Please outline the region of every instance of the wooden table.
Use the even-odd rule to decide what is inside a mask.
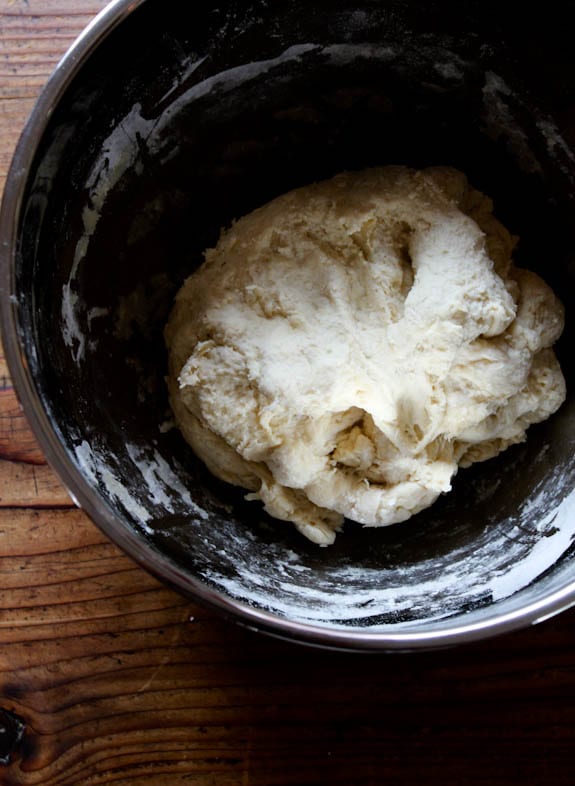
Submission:
[[[419,784],[575,784],[575,610],[531,629],[484,644],[430,654],[383,656],[343,656],[281,643],[242,630],[193,605],[163,587],[121,554],[73,504],[44,460],[18,406],[4,363],[0,360],[0,707],[11,714],[0,714],[0,742],[6,740],[13,713],[25,724],[24,737],[0,772],[1,785],[76,786],[132,785],[269,786],[280,784],[347,786]],[[0,189],[20,130],[48,73],[82,27],[104,6],[104,0],[0,0]]]

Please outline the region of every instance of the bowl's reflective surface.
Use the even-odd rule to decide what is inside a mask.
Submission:
[[[130,12],[126,2],[117,2],[58,73],[43,100],[56,104],[46,131],[38,109],[18,151],[3,211],[3,295],[5,339],[14,377],[31,420],[51,460],[90,514],[122,547],[173,585],[259,628],[301,640],[354,649],[384,649],[442,645],[526,624],[575,602],[572,567],[574,451],[573,396],[550,422],[531,428],[528,442],[485,464],[460,472],[452,492],[410,522],[376,532],[348,524],[334,547],[320,550],[242,499],[242,492],[212,479],[171,426],[164,378],[167,363],[161,334],[175,291],[217,236],[221,226],[289,188],[351,168],[392,163],[412,165],[449,164],[464,170],[474,185],[494,197],[497,215],[521,238],[517,262],[542,273],[566,303],[567,327],[558,349],[569,390],[573,390],[573,365],[568,349],[573,329],[573,159],[558,127],[575,107],[575,75],[568,40],[557,36],[560,19],[539,24],[524,14],[521,30],[505,20],[494,30],[489,3],[478,17],[465,14],[465,4],[439,3],[430,11],[424,2],[315,3],[312,12],[303,3],[195,4],[193,26],[180,3],[166,20],[160,4],[149,0]],[[546,73],[530,56],[537,39]],[[564,77],[560,86],[549,81],[560,66]],[[542,86],[547,87],[545,108],[536,98]]]

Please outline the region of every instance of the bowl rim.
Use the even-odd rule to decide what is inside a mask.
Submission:
[[[440,630],[365,631],[330,628],[288,619],[232,598],[185,572],[128,526],[120,524],[112,511],[71,460],[49,419],[33,380],[21,338],[15,282],[15,267],[23,202],[29,175],[36,153],[54,111],[75,77],[101,43],[128,17],[148,0],[111,0],[83,31],[64,55],[43,88],[21,133],[6,180],[0,213],[0,314],[4,352],[16,393],[32,430],[46,458],[68,490],[72,499],[117,546],[146,570],[182,594],[257,632],[263,632],[278,638],[324,648],[352,652],[385,652],[443,648],[451,645],[476,641],[541,622],[575,605],[575,581],[538,600],[508,612],[496,612],[481,621],[460,621]]]

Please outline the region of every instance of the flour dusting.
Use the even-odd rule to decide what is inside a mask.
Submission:
[[[109,463],[107,459],[102,460],[97,453],[85,439],[75,447],[75,454],[78,465],[91,481],[93,485],[103,487],[115,502],[121,505],[126,512],[135,518],[144,531],[151,532],[152,530],[146,526],[152,515],[144,506],[135,499],[133,495],[111,470]]]

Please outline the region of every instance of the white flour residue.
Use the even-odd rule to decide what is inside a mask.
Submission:
[[[157,121],[155,118],[149,119],[143,118],[141,114],[141,103],[136,103],[129,112],[114,128],[102,145],[100,153],[91,170],[86,184],[89,194],[89,202],[83,213],[84,232],[89,236],[93,234],[108,194],[113,190],[127,170],[135,165],[140,156],[141,148]]]
[[[410,569],[371,569],[361,565],[336,568],[331,573],[327,570],[318,576],[317,568],[304,565],[298,554],[280,545],[270,545],[270,560],[274,568],[267,571],[256,563],[253,570],[247,560],[240,560],[241,555],[251,553],[250,542],[257,537],[248,530],[237,536],[231,536],[228,543],[228,553],[235,555],[232,561],[236,576],[223,575],[209,568],[202,575],[225,593],[249,605],[264,609],[296,621],[338,627],[340,621],[352,621],[374,614],[417,611],[418,603],[426,605],[430,595],[443,594],[451,584],[457,585],[461,577],[453,573],[443,575],[421,582],[411,592],[408,585]],[[434,562],[430,561],[428,567],[433,574]]]
[[[446,576],[419,583],[416,591],[410,592],[408,585],[397,582],[402,578],[399,573],[384,570],[372,571],[363,568],[338,569],[336,578],[339,586],[345,589],[345,593],[338,593],[335,588],[323,590],[314,587],[314,571],[308,570],[311,579],[304,592],[301,585],[296,586],[290,582],[282,582],[271,588],[269,576],[243,571],[237,578],[217,577],[208,573],[206,577],[212,580],[228,594],[251,605],[268,610],[293,620],[332,627],[348,627],[341,622],[357,620],[372,615],[386,614],[417,613],[419,606],[427,604],[430,596],[444,594],[446,587],[458,577]],[[354,592],[349,589],[358,584],[358,580],[364,585],[368,582],[374,586]],[[378,630],[378,625],[370,625],[368,631]],[[427,615],[425,621],[430,621]]]
[[[127,442],[126,449],[134,467],[140,475],[144,485],[138,483],[138,489],[143,497],[147,497],[151,505],[157,506],[168,513],[179,514],[184,509],[190,517],[190,524],[193,519],[209,520],[209,514],[194,501],[190,494],[173,469],[156,449],[150,457],[143,449]],[[127,513],[134,518],[148,534],[158,530],[148,525],[154,518],[154,513],[135,498],[133,493],[111,470],[109,460],[105,457],[100,458],[97,450],[85,440],[74,447],[77,464],[94,487],[102,486],[114,502],[122,506]]]
[[[198,58],[194,54],[185,58],[182,62],[182,70],[179,75],[178,78],[159,100],[158,103],[162,104],[169,100],[172,95],[177,92],[177,91],[186,80],[190,78],[197,69],[208,59],[207,56]]]
[[[94,486],[103,486],[116,503],[120,504],[130,515],[136,519],[142,528],[150,534],[153,530],[145,524],[152,518],[152,514],[137,501],[130,492],[112,472],[106,460],[100,460],[88,442],[84,439],[74,450],[78,465]]]
[[[63,322],[62,333],[65,344],[70,348],[75,362],[77,363],[84,358],[85,352],[85,336],[78,320],[78,311],[79,297],[72,289],[69,281],[63,288],[61,310],[61,314]]]
[[[561,473],[523,505],[518,512],[516,525],[505,531],[496,528],[486,534],[475,550],[457,549],[450,553],[447,571],[436,559],[425,560],[414,566],[373,569],[352,565],[323,573],[319,582],[316,568],[304,565],[296,554],[290,551],[271,555],[273,570],[268,573],[259,566],[251,567],[248,561],[240,561],[237,555],[249,552],[249,534],[231,540],[228,551],[236,556],[233,563],[237,575],[229,576],[209,569],[203,574],[224,592],[245,603],[300,622],[340,629],[361,629],[353,622],[372,617],[365,632],[406,629],[450,616],[457,608],[474,598],[490,598],[494,601],[503,601],[528,586],[555,565],[575,540],[575,521],[572,495],[567,495],[557,506],[552,493],[562,486]],[[378,623],[377,616],[397,615],[397,621]],[[435,598],[437,611],[430,614]],[[410,616],[407,621],[401,620],[402,615]]]
[[[550,494],[544,484],[540,491],[536,491],[535,495],[528,499],[519,509],[517,517],[517,522],[520,527],[529,526],[538,516],[541,509],[545,510]],[[545,525],[546,520],[544,516],[537,524],[538,532],[540,527]],[[551,487],[556,479],[553,476],[548,482]]]
[[[170,513],[177,513],[173,500],[167,492],[167,489],[175,492],[190,514],[204,520],[208,520],[208,513],[193,501],[188,491],[167,462],[156,450],[152,458],[143,450],[132,444],[128,443],[126,447],[129,456],[140,473],[148,491],[150,498],[155,504],[163,506]]]
[[[484,111],[488,129],[495,138],[502,136],[506,138],[509,148],[517,155],[519,162],[526,172],[542,173],[542,167],[531,149],[527,135],[523,129],[519,126],[510,106],[510,100],[517,100],[517,96],[500,76],[491,71],[487,71],[485,75],[485,82],[482,90]]]
[[[568,521],[572,516],[571,508],[567,511],[563,505],[558,511],[554,510],[538,522],[537,529],[544,532],[547,527],[553,534],[541,537],[531,546],[528,558],[520,561],[504,573],[494,578],[491,585],[492,594],[495,601],[509,597],[520,589],[527,586],[546,570],[555,564],[570,546],[575,535],[573,521]]]
[[[150,150],[155,152],[159,149],[161,136],[169,123],[182,107],[207,95],[214,91],[225,93],[229,92],[236,87],[261,76],[287,62],[301,59],[304,55],[321,50],[321,46],[317,44],[301,44],[290,47],[275,58],[251,62],[222,71],[192,86],[168,107],[158,119],[153,130],[147,139],[147,143]]]
[[[74,290],[74,282],[81,263],[86,256],[91,238],[95,231],[108,194],[115,188],[126,171],[136,164],[140,155],[142,141],[148,137],[156,121],[141,118],[141,106],[138,102],[128,114],[115,128],[103,143],[100,154],[93,165],[87,180],[88,201],[82,212],[83,232],[76,246],[73,263],[68,282],[64,285],[61,310],[63,325],[63,337],[66,344],[71,349],[75,362],[83,361],[85,354],[86,340],[80,324],[80,316],[85,312],[86,306]]]
[[[109,308],[105,307],[92,307],[87,314],[88,324],[90,328],[93,320],[101,317],[105,317],[109,315]]]
[[[539,118],[536,124],[539,130],[542,134],[546,142],[548,152],[556,161],[562,172],[573,182],[575,178],[573,171],[573,165],[575,165],[575,155],[561,134],[558,128],[550,118]],[[565,161],[569,162],[566,165]]]

